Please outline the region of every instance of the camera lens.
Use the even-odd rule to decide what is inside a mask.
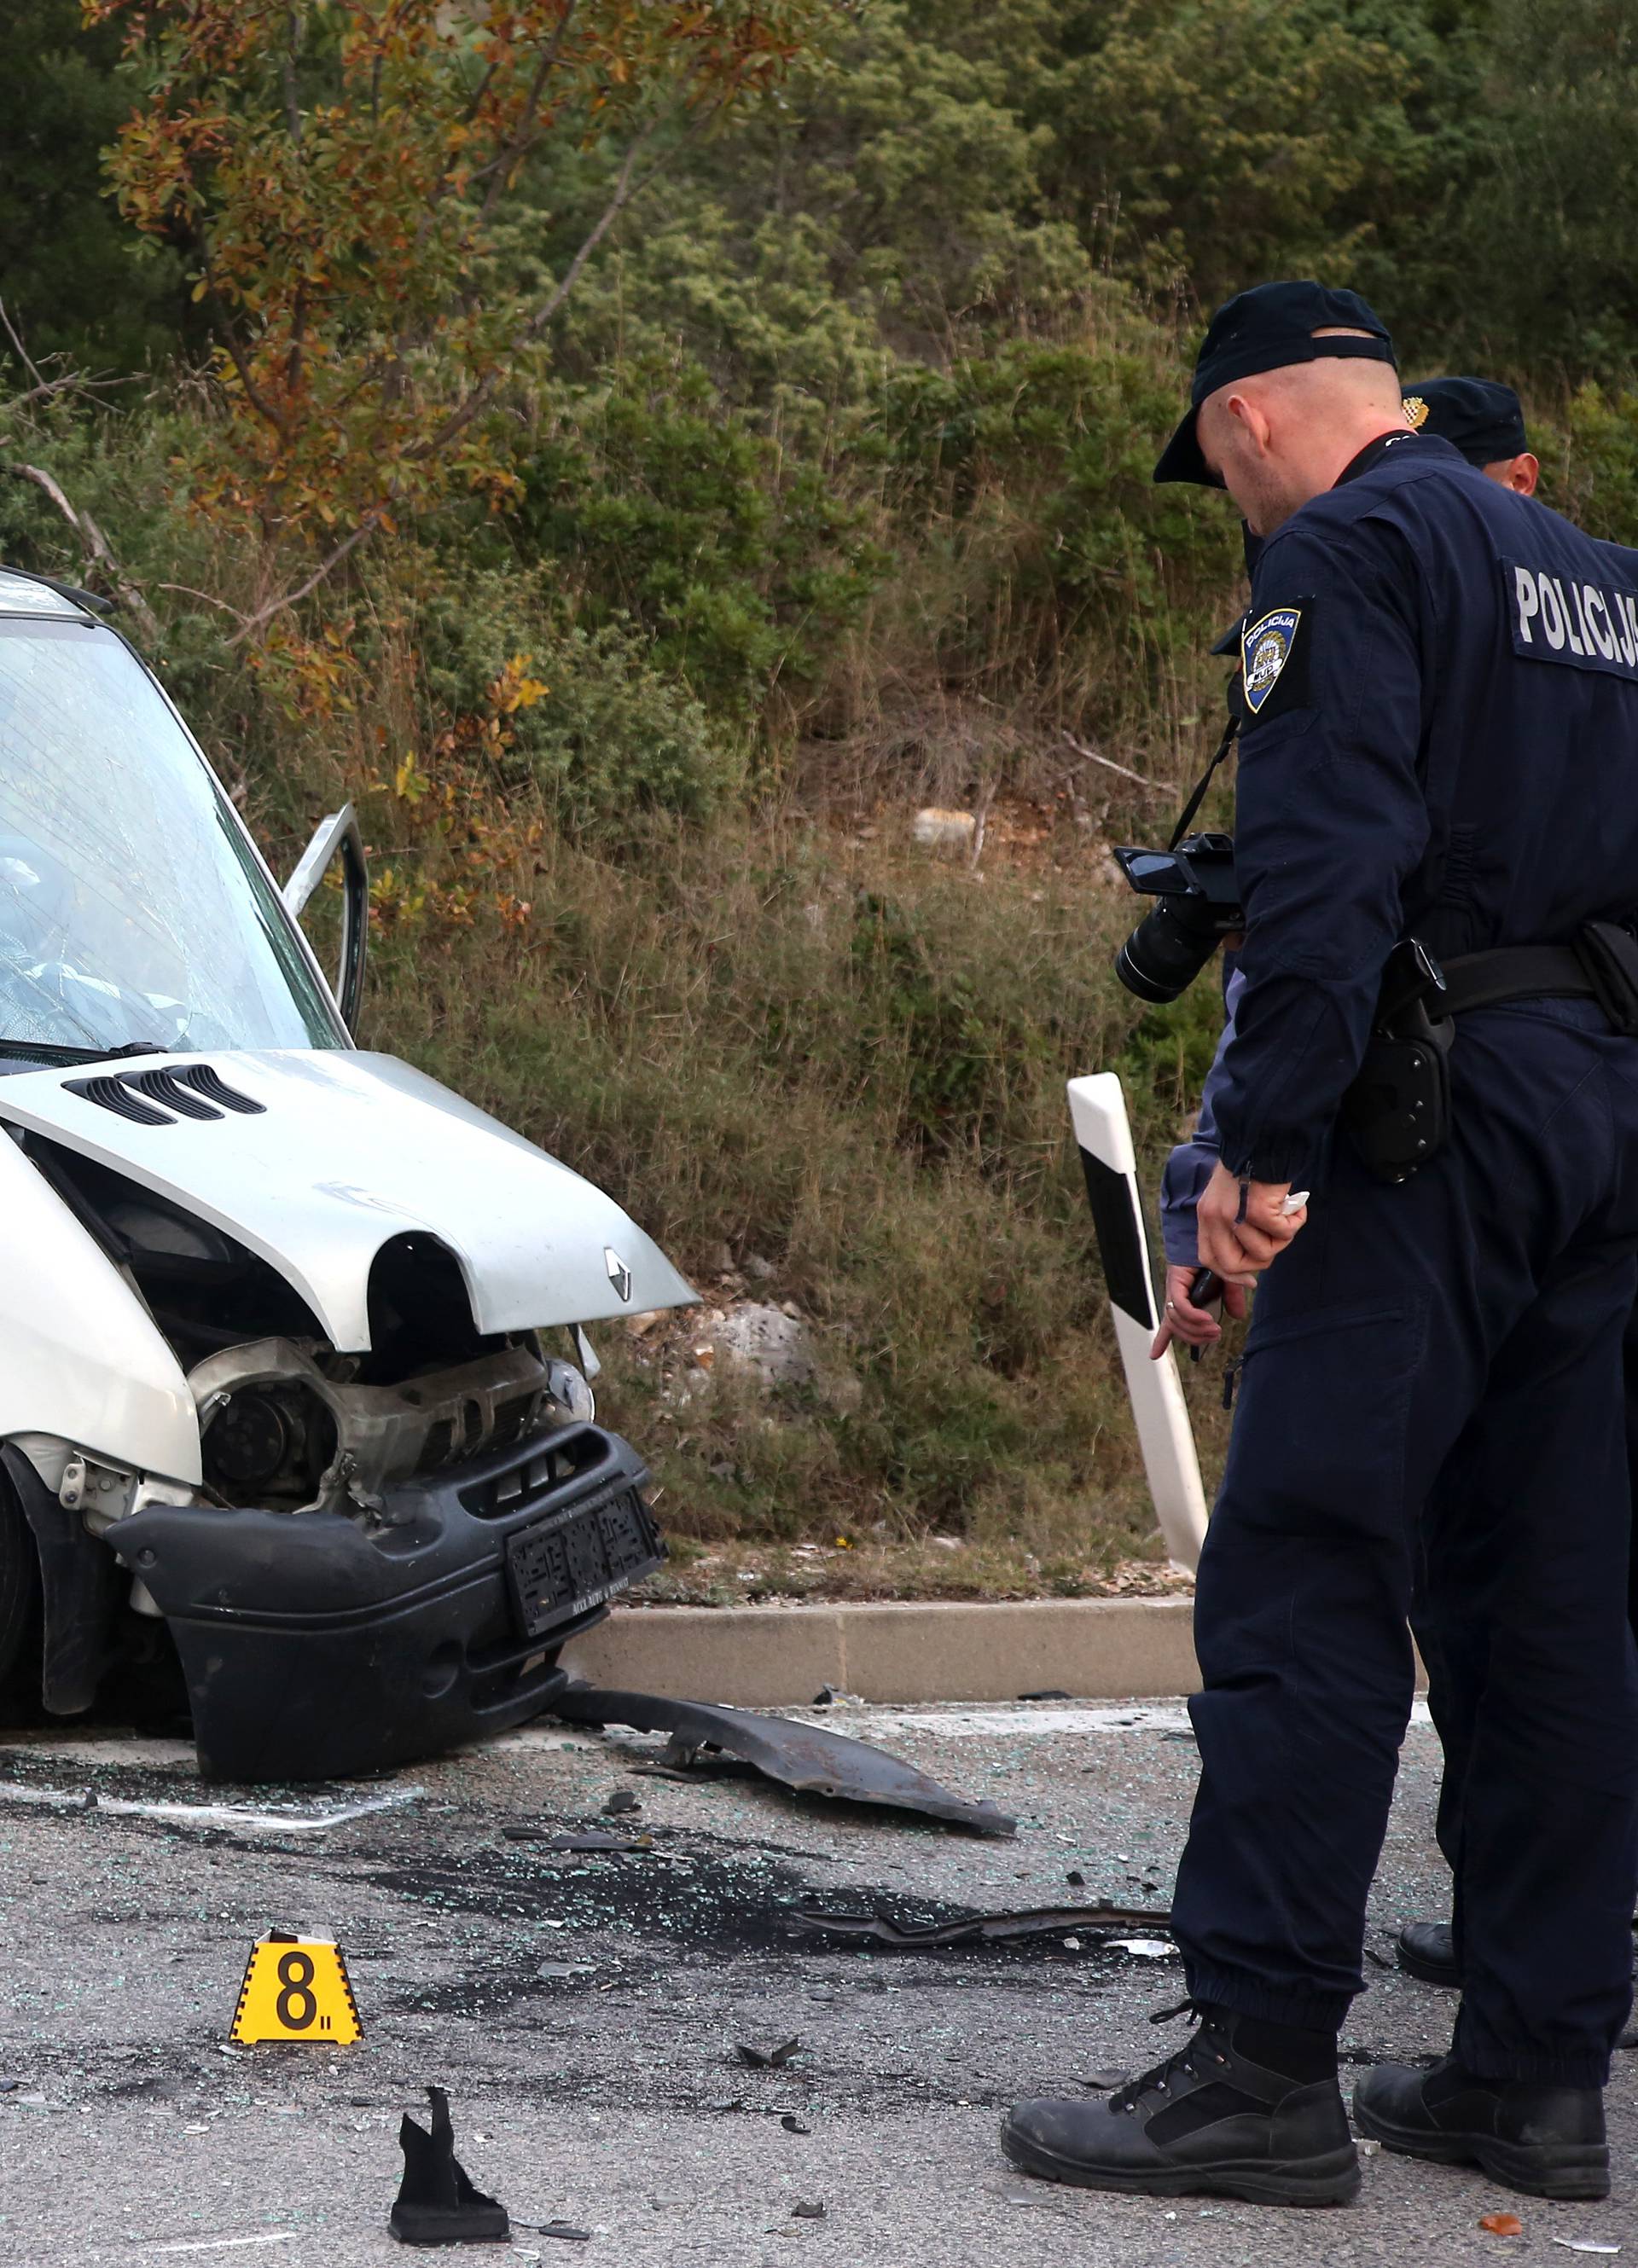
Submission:
[[[1199,926],[1180,919],[1170,905],[1161,903],[1128,936],[1117,955],[1116,970],[1120,982],[1137,997],[1151,1003],[1164,1004],[1177,999],[1212,958],[1219,941],[1218,930],[1210,919]]]

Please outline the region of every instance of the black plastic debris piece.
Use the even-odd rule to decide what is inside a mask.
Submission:
[[[816,1707],[832,1706],[841,1697],[841,1690],[827,1683],[813,1698],[811,1705]]]
[[[795,2114],[786,2113],[781,2117],[780,2124],[784,2130],[794,2135],[807,2136],[812,2133],[811,2127],[803,2123]]]
[[[454,2155],[447,2095],[443,2088],[432,2085],[427,2091],[432,2114],[430,2132],[406,2114],[401,2123],[399,2139],[405,2161],[401,2187],[389,2218],[390,2232],[403,2243],[425,2246],[506,2240],[511,2233],[507,2211],[497,2200],[477,2191]]]
[[[1024,1692],[1016,1697],[1019,1701],[1024,1703],[1068,1701],[1072,1697],[1066,1690],[1052,1688]]]
[[[951,1922],[919,1925],[903,1925],[880,1911],[869,1914],[837,1911],[801,1903],[791,1909],[792,1919],[801,1928],[814,1932],[872,1939],[898,1948],[935,1948],[976,1942],[1002,1942],[1076,1929],[1123,1928],[1169,1929],[1169,1909],[1147,1910],[1112,1905],[1044,1907],[974,1915]]]
[[[590,2242],[594,2232],[561,2220],[555,2220],[543,2224],[513,2222],[513,2229],[551,2238],[577,2242]]]
[[[764,2051],[745,2043],[735,2043],[736,2051],[744,2063],[753,2068],[783,2069],[801,2051],[801,2038],[793,2037],[771,2050]]]
[[[636,1792],[628,1788],[616,1788],[608,1797],[602,1808],[605,1814],[611,1815],[620,1815],[638,1811],[641,1807],[641,1798]]]
[[[604,1830],[557,1831],[524,1826],[502,1829],[504,1839],[514,1842],[536,1844],[550,1851],[569,1853],[636,1853],[653,1849],[653,1837],[625,1836]]]
[[[704,1704],[571,1684],[550,1701],[550,1712],[570,1722],[623,1725],[672,1735],[665,1762],[675,1770],[701,1750],[724,1750],[795,1791],[914,1811],[989,1835],[1013,1837],[1018,1824],[987,1799],[970,1801],[948,1790],[915,1767],[868,1745],[808,1724]]]
[[[809,2220],[818,2220],[826,2218],[826,2205],[822,2200],[810,2203],[799,2202],[793,2208],[792,2217]]]
[[[1067,1871],[1066,1877],[1066,1883],[1072,1887],[1081,1888],[1085,1886],[1085,1874],[1076,1868]]]
[[[1370,1947],[1363,1948],[1365,1958],[1379,1968],[1388,1971],[1395,1969],[1396,1963]]]

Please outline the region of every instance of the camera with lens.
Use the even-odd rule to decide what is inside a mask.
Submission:
[[[1167,1003],[1177,998],[1211,959],[1223,938],[1244,927],[1244,916],[1237,897],[1232,837],[1223,833],[1190,834],[1166,850],[1117,846],[1112,853],[1133,888],[1160,901],[1128,935],[1117,957],[1117,975],[1128,990],[1148,1003]]]

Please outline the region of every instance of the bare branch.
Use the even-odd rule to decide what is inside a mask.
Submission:
[[[599,218],[577,251],[555,289],[511,341],[512,354],[539,338],[568,298],[591,256],[626,203],[663,168],[663,159],[638,180],[632,180],[637,157],[657,128],[653,121],[635,139],[623,161],[614,191]],[[498,359],[434,433],[410,453],[417,459],[438,455],[467,428],[490,401],[506,370]]]
[[[246,619],[241,611],[218,597],[191,586],[182,585],[170,582],[162,582],[157,586],[161,590],[196,599],[229,614],[242,623]]]
[[[122,570],[98,524],[88,512],[76,509],[53,475],[47,469],[16,460],[0,461],[0,469],[38,487],[74,531],[90,563],[101,569],[121,600],[140,623],[145,634],[156,641],[159,635],[159,625],[140,590]]]
[[[241,620],[241,628],[226,641],[231,648],[314,590],[361,543],[375,531],[385,516],[386,506],[377,506],[365,514],[357,527],[330,551],[303,583]]]
[[[1060,728],[1062,738],[1085,761],[1096,763],[1133,783],[1152,795],[1169,798],[1177,791],[1170,784],[1155,782],[1088,747],[1066,728]]]
[[[40,391],[48,386],[41,371],[30,357],[21,337],[2,300],[0,300],[0,321],[27,375],[35,382],[35,394],[23,398],[27,399],[37,398]]]
[[[498,167],[483,200],[477,220],[478,227],[487,221],[512,170],[539,137],[528,131],[548,81],[560,56],[578,0],[566,0],[553,34],[540,59],[521,114],[520,127],[509,151],[502,153],[506,162]]]
[[[0,404],[0,415],[18,410],[36,401],[68,391],[93,392],[129,381],[112,379],[85,379],[78,372],[71,372],[54,379],[45,379],[22,394]]]

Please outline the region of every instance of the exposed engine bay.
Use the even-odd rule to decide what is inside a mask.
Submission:
[[[235,1238],[105,1166],[32,1133],[22,1145],[131,1282],[183,1365],[199,1411],[205,1495],[218,1504],[291,1511],[349,1511],[371,1522],[393,1523],[386,1484],[431,1474],[594,1416],[593,1392],[579,1366],[545,1354],[536,1333],[479,1334],[458,1264],[432,1236],[397,1236],[381,1248],[369,1278],[371,1349],[363,1354],[336,1352],[293,1287]]]

